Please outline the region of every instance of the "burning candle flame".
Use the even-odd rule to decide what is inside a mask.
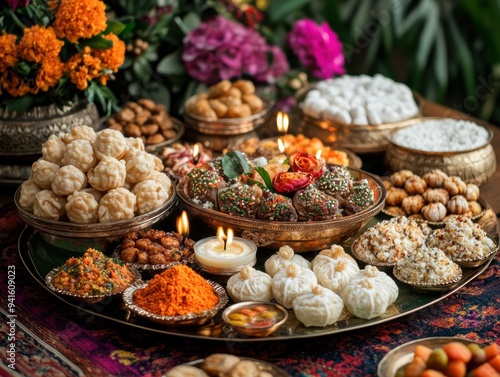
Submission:
[[[196,165],[200,157],[200,147],[198,143],[197,143],[195,144],[194,144],[192,153],[193,157],[193,161]]]
[[[233,230],[230,228],[228,228],[227,233],[227,237],[222,227],[218,227],[217,232],[217,236],[224,244],[224,250],[226,250],[227,246],[231,245],[231,244],[233,240]]]
[[[280,139],[282,138],[278,138],[277,142],[279,151],[280,151],[280,153],[284,154],[286,150],[284,142]]]
[[[183,242],[185,237],[188,237],[189,233],[189,223],[187,213],[186,211],[182,211],[181,215],[178,217],[176,221],[177,231],[182,237],[183,235]]]
[[[284,133],[286,134],[288,129],[289,123],[289,119],[288,114],[287,114],[280,111],[277,114],[277,128],[279,132]]]
[[[322,151],[320,148],[316,153],[315,157],[319,160],[322,158]]]

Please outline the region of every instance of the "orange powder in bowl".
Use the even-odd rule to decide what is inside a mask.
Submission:
[[[189,267],[184,265],[177,265],[154,276],[144,288],[135,292],[133,298],[134,304],[151,313],[164,316],[180,316],[193,313],[200,313],[213,307],[219,302],[219,298],[214,289],[204,278]]]

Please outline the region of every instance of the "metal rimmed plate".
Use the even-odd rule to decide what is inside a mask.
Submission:
[[[444,282],[441,284],[430,284],[418,282],[408,281],[404,279],[401,275],[399,270],[397,265],[393,270],[394,277],[400,281],[409,285],[418,293],[444,292],[449,291],[455,288],[462,278],[463,273],[460,269],[460,274],[458,274],[448,281]]]
[[[146,287],[148,283],[146,282],[139,282],[130,286],[123,293],[123,300],[127,308],[136,314],[150,321],[169,326],[197,326],[205,324],[215,316],[228,302],[228,297],[224,287],[214,281],[208,280],[207,281],[213,288],[219,298],[219,302],[213,307],[200,313],[192,313],[181,316],[165,316],[152,313],[134,304],[133,296],[135,292]]]
[[[378,364],[377,373],[378,377],[395,377],[398,370],[409,364],[413,360],[415,348],[418,344],[424,346],[434,349],[442,346],[452,341],[457,341],[465,344],[478,343],[471,340],[455,337],[432,337],[428,338],[420,339],[408,342],[397,347],[388,352]]]

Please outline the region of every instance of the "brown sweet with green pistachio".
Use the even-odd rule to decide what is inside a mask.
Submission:
[[[313,185],[309,185],[309,186],[296,192],[293,198],[293,203],[298,213],[299,220],[306,221],[317,221],[328,220],[336,217],[339,207],[338,200],[326,194]]]

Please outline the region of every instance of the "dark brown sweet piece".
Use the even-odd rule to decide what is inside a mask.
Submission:
[[[259,206],[257,213],[257,218],[259,219],[273,221],[281,221],[296,222],[298,219],[298,215],[296,210],[293,206],[292,200],[288,197],[265,190],[263,194],[262,200]]]
[[[249,218],[255,218],[263,193],[262,189],[256,185],[249,185],[239,182],[230,184],[226,187],[219,190],[218,197],[218,207],[220,212],[232,215]]]
[[[219,175],[216,171],[203,168],[194,168],[185,176],[188,180],[187,189],[189,197],[202,203],[210,202],[216,206],[218,190],[223,188],[227,185],[223,177]]]
[[[314,185],[310,185],[305,188],[297,191],[293,198],[293,204],[298,214],[299,220],[304,221],[319,221],[328,220],[336,217],[339,208],[339,204],[338,200],[320,190]]]
[[[351,192],[344,207],[344,215],[351,215],[361,211],[374,203],[374,193],[367,179],[362,179],[353,183],[353,187]]]
[[[332,196],[341,201],[347,197],[351,193],[353,181],[350,175],[346,176],[342,174],[337,174],[334,172],[327,170],[324,174],[317,178],[316,179],[314,184],[316,185],[318,189]]]

